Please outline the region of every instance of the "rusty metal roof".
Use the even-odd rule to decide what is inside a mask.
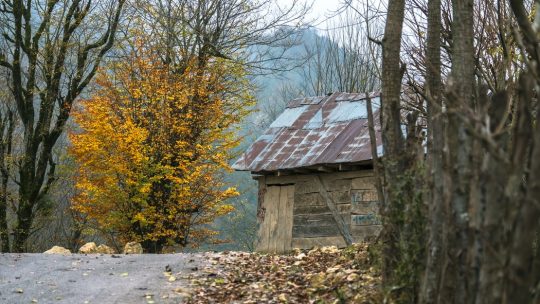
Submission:
[[[320,165],[354,163],[371,160],[371,148],[368,127],[366,103],[366,94],[346,93],[334,93],[330,95],[305,98],[298,98],[290,101],[285,110],[269,127],[242,155],[233,165],[234,170],[260,172],[293,169]],[[379,117],[379,93],[370,93],[374,111],[376,135],[378,146],[378,154],[382,154]]]

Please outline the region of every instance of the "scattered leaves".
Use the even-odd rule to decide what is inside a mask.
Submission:
[[[193,289],[188,303],[380,303],[380,278],[378,273],[372,265],[367,252],[367,244],[357,244],[341,251],[335,247],[316,248],[309,251],[298,251],[285,255],[278,255],[254,253],[234,252],[216,254],[212,258],[216,265],[214,271],[201,272],[198,277],[191,281]],[[215,276],[208,275],[214,272]]]

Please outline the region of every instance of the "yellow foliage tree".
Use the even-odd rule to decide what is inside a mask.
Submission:
[[[248,92],[249,87],[241,65],[217,58],[208,60],[202,69],[195,59],[180,72],[165,64],[152,52],[140,47],[128,61],[114,64],[109,71],[101,72],[97,78],[98,87],[91,98],[82,101],[74,116],[78,129],[70,134],[72,145],[70,153],[78,163],[77,193],[72,206],[109,235],[116,235],[119,241],[140,241],[147,252],[159,252],[167,245],[195,245],[217,234],[207,227],[216,217],[227,214],[234,208],[225,201],[239,194],[234,188],[226,186],[223,180],[224,172],[230,171],[229,163],[240,140],[237,135],[238,123],[244,118],[253,102]]]

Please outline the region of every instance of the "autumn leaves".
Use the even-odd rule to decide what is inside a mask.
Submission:
[[[222,179],[223,172],[230,169],[228,164],[233,155],[231,150],[240,143],[236,133],[237,124],[247,113],[252,100],[247,91],[248,85],[241,66],[224,60],[207,57],[184,58],[183,67],[179,68],[161,60],[156,49],[141,43],[132,51],[129,58],[112,64],[102,71],[97,78],[98,87],[89,99],[83,100],[73,116],[79,129],[69,134],[72,144],[70,152],[78,164],[77,193],[73,200],[73,207],[95,224],[104,234],[119,241],[140,241],[147,252],[161,252],[164,246],[196,244],[213,236],[215,232],[204,227],[218,217],[233,210],[226,200],[239,194],[234,188],[226,187]]]

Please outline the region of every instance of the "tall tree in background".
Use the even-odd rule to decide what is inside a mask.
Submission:
[[[225,201],[238,194],[235,189],[224,187],[223,172],[230,169],[228,164],[234,156],[233,149],[241,141],[236,135],[238,124],[248,112],[247,108],[252,105],[242,67],[220,59],[209,62],[201,73],[196,57],[181,74],[176,72],[174,67],[165,63],[151,50],[143,47],[133,51],[134,57],[129,61],[117,63],[109,72],[101,74],[98,78],[99,88],[90,99],[83,102],[81,112],[76,113],[76,122],[82,130],[71,135],[73,146],[71,152],[79,165],[77,183],[79,193],[74,199],[74,207],[111,235],[117,235],[121,242],[137,240],[142,243],[146,252],[161,252],[165,245],[195,245],[215,234],[204,226],[210,224],[216,217],[226,214],[233,209]]]
[[[446,135],[447,145],[452,148],[448,150],[445,161],[447,178],[451,183],[445,187],[449,198],[445,203],[445,209],[447,230],[446,232],[448,253],[447,264],[443,281],[443,295],[459,303],[466,303],[470,274],[467,263],[467,254],[469,238],[468,219],[465,215],[469,210],[471,172],[472,148],[472,143],[468,128],[460,116],[463,109],[473,109],[473,93],[475,82],[475,73],[473,37],[473,0],[453,0],[452,4],[453,12],[452,31],[453,35],[452,64],[450,78],[448,82],[447,93],[448,107],[453,110],[448,114],[448,126]]]
[[[334,16],[335,21],[328,23],[325,35],[315,36],[314,42],[304,46],[308,59],[304,65],[300,74],[303,80],[301,88],[303,93],[307,96],[318,96],[333,92],[371,92],[380,90],[380,77],[378,70],[381,58],[380,48],[374,48],[371,53],[369,37],[379,36],[382,27],[374,21],[358,22],[363,14],[346,4],[341,10],[339,15]]]
[[[18,252],[25,251],[25,244],[32,230],[33,221],[55,178],[55,162],[52,154],[52,150],[62,133],[69,118],[73,103],[93,78],[105,55],[112,47],[125,0],[98,1],[82,0],[61,1],[57,0],[37,1],[1,1],[0,8],[0,23],[2,27],[0,58],[0,65],[9,75],[9,89],[15,106],[4,108],[0,114],[5,120],[12,115],[14,121],[20,122],[20,129],[11,131],[20,132],[22,139],[17,147],[18,155],[8,157],[15,160],[16,175],[13,180],[18,192],[16,203],[16,219],[12,249]],[[3,249],[7,248],[7,240],[3,238]],[[5,199],[0,206],[5,209]],[[4,154],[12,149],[3,149]],[[0,224],[4,225],[5,221],[1,219]],[[8,227],[0,227],[4,231]]]
[[[417,190],[423,183],[422,174],[420,170],[423,151],[420,147],[421,143],[421,137],[417,126],[418,112],[412,112],[407,115],[407,138],[402,131],[402,80],[405,68],[401,61],[401,45],[405,7],[405,0],[390,1],[382,45],[382,76],[381,109],[382,141],[384,148],[383,169],[383,182],[378,192],[382,194],[381,214],[383,225],[381,236],[383,260],[382,269],[383,283],[390,298],[403,303],[412,303],[417,301],[417,295],[420,284],[420,277],[422,265],[424,238],[424,213],[422,199],[422,192]]]
[[[0,239],[1,245],[0,252],[10,252],[10,241],[8,225],[8,217],[7,217],[9,201],[8,187],[12,164],[11,158],[13,143],[14,130],[17,122],[14,119],[14,112],[12,100],[12,95],[7,88],[5,81],[7,74],[5,78],[1,80],[0,95],[0,112],[4,114],[0,116],[0,173],[1,179],[0,202]]]
[[[188,63],[194,56],[198,58],[200,65],[204,65],[209,58],[222,58],[243,65],[250,74],[289,70],[297,66],[293,64],[295,58],[287,54],[287,50],[295,43],[295,37],[298,37],[298,29],[304,26],[304,19],[309,7],[299,0],[290,1],[285,5],[273,1],[235,0],[215,0],[195,1],[173,0],[153,0],[151,1],[134,1],[132,7],[142,31],[135,33],[153,36],[152,44],[164,62],[174,65],[180,71],[188,66]]]
[[[439,293],[439,287],[442,273],[439,265],[442,261],[443,207],[443,200],[444,178],[442,169],[443,163],[443,142],[444,122],[442,118],[441,51],[441,0],[428,0],[428,16],[426,47],[426,66],[425,70],[426,88],[426,97],[429,101],[427,105],[428,117],[428,157],[426,170],[430,170],[426,176],[431,179],[425,184],[430,188],[426,193],[426,199],[429,210],[428,215],[429,221],[428,226],[427,249],[425,271],[419,296],[420,303],[435,303]]]
[[[400,102],[402,72],[400,68],[400,61],[401,39],[403,25],[405,0],[394,0],[389,2],[389,8],[382,45],[382,88],[381,97],[382,136],[386,161],[384,168],[385,184],[390,186],[398,184],[398,180],[394,180],[402,170],[400,166],[399,159],[403,153],[402,149],[403,137],[400,126],[401,125]],[[383,266],[383,281],[392,282],[392,270],[397,268],[398,254],[399,230],[391,216],[392,210],[396,208],[393,204],[398,198],[399,189],[386,189],[386,196],[381,207],[384,228],[382,232],[383,252],[384,257]]]

